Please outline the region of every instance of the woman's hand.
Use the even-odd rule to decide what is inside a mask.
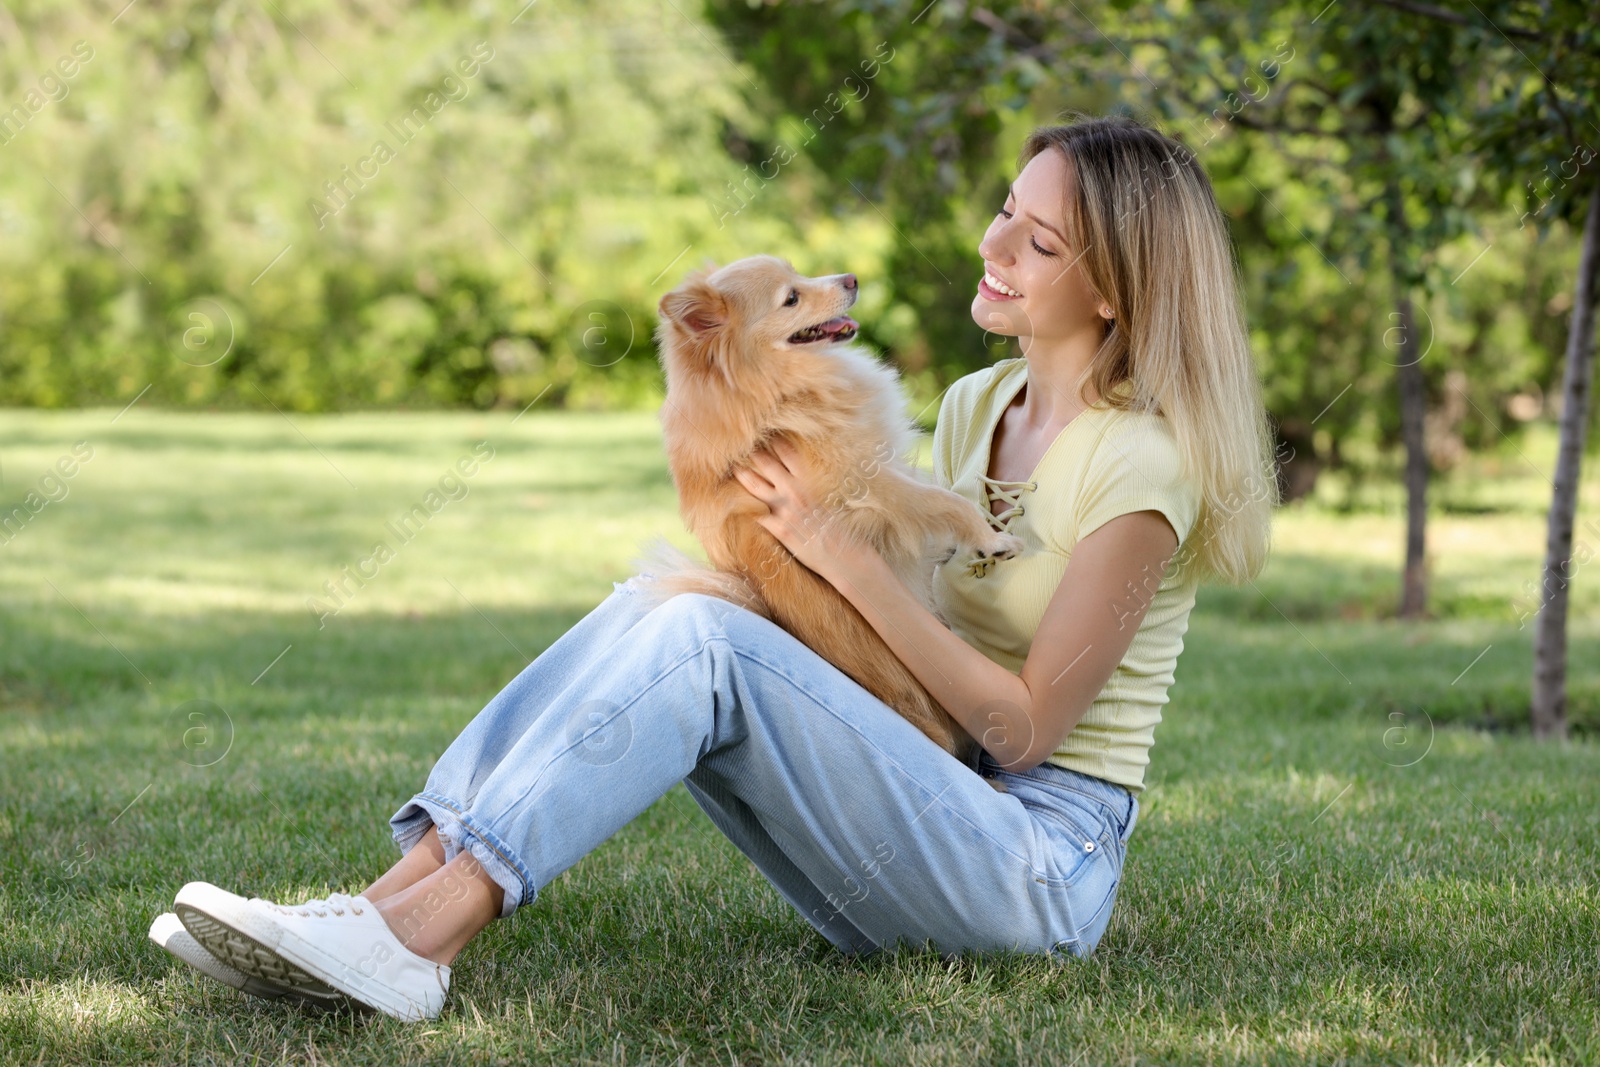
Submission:
[[[755,520],[785,546],[802,564],[837,585],[837,576],[854,566],[867,564],[876,550],[849,537],[837,522],[839,499],[813,500],[804,487],[813,481],[799,451],[785,439],[776,436],[769,446],[752,453],[749,466],[736,467],[733,475],[747,491],[767,505],[769,513]]]

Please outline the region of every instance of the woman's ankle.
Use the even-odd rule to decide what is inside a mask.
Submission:
[[[435,827],[430,827],[420,840],[397,862],[369,886],[361,895],[376,904],[403,891],[432,874],[445,864],[444,848]]]
[[[398,940],[413,952],[434,962],[448,966],[471,939],[500,914],[503,891],[469,853],[462,853],[452,861],[410,887],[374,904]]]

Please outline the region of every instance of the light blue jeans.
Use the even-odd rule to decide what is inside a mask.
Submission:
[[[1047,764],[1021,774],[1003,771],[981,750],[971,766],[953,757],[843,673],[773,622],[710,595],[680,594],[651,609],[636,592],[645,575],[615,585],[611,595],[533,661],[470,722],[437,761],[426,786],[390,819],[394,839],[407,852],[435,824],[448,858],[466,848],[505,891],[502,917],[535,900],[537,892],[681,782],[707,815],[817,931],[844,953],[866,955],[899,941],[947,954],[1010,949],[1059,957],[1088,955],[1107,928],[1138,806],[1136,796],[1120,786]],[[997,777],[1009,791],[997,792],[983,777]]]

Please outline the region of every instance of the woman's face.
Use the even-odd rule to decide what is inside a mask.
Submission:
[[[1083,250],[1067,242],[1068,230],[1062,214],[1066,198],[1073,193],[1071,167],[1061,152],[1051,149],[1032,158],[1013,183],[1002,210],[997,212],[978,248],[987,274],[1020,296],[992,288],[988,280],[980,280],[972,308],[973,320],[989,333],[1033,339],[1024,350],[1039,342],[1052,343],[1090,330],[1096,338],[1104,330],[1103,303],[1092,291],[1077,261]]]

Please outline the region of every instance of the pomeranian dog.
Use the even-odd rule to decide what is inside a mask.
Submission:
[[[847,599],[794,556],[755,520],[768,509],[735,479],[733,471],[780,434],[799,451],[816,481],[805,488],[846,535],[874,546],[908,588],[937,616],[932,590],[933,567],[965,549],[982,558],[1007,559],[1022,551],[1022,541],[992,528],[972,501],[924,481],[905,458],[921,434],[907,414],[897,373],[851,342],[860,324],[846,315],[859,296],[854,274],[803,277],[783,258],[757,254],[716,269],[710,262],[661,299],[656,339],[667,382],[667,398],[661,410],[665,447],[683,518],[710,558],[709,568],[662,541],[642,562],[657,580],[640,586],[657,603],[683,591],[711,594],[756,612],[780,625],[964,762],[975,740],[935,700]]]

